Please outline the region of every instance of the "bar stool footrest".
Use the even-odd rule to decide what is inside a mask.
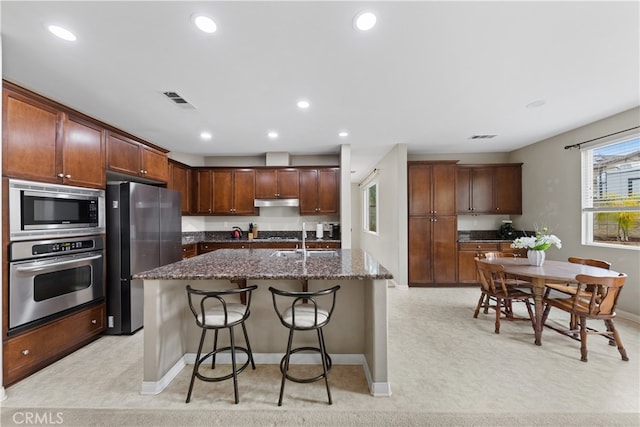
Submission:
[[[234,376],[233,372],[229,373],[228,375],[216,377],[210,377],[203,375],[199,372],[199,368],[202,363],[207,359],[222,352],[231,350],[231,347],[224,347],[208,353],[196,361],[196,376],[201,380],[209,382],[215,382],[230,379]],[[235,346],[236,354],[236,358],[238,352],[245,354],[247,358],[243,365],[237,368],[235,374],[239,374],[246,369],[250,362],[251,358],[247,349],[243,347]]]
[[[295,377],[285,372],[284,367],[287,356],[285,355],[282,359],[280,365],[280,370],[283,375],[289,380],[300,383],[309,383],[317,381],[321,379],[326,378],[324,372],[315,377],[309,378],[301,378]],[[289,355],[299,352],[306,351],[311,352],[315,352],[319,353],[322,358],[322,352],[320,348],[316,347],[300,347],[291,350]],[[324,354],[327,368],[327,373],[329,372],[332,366],[332,361],[330,355],[327,353]]]

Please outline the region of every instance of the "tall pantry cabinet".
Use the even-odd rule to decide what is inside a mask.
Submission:
[[[456,204],[456,161],[448,162],[408,162],[408,209],[409,215],[408,222],[409,234],[408,238],[409,278],[409,286],[421,286],[439,284],[452,284],[457,282],[457,227]]]

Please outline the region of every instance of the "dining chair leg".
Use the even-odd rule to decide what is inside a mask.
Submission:
[[[495,329],[495,333],[498,334],[500,333],[500,325],[501,307],[503,303],[503,302],[499,297],[497,300],[496,310]]]
[[[580,318],[580,330],[581,352],[581,361],[586,362],[588,361],[587,356],[587,326],[586,317],[582,316]]]
[[[612,333],[616,344],[619,351],[621,355],[623,361],[627,361],[629,360],[627,356],[626,350],[623,346],[619,333],[615,327],[611,319],[607,319],[605,322],[610,333]]]
[[[477,318],[479,314],[481,307],[483,307],[484,306],[485,294],[486,293],[482,292],[475,309],[473,316],[473,318]]]

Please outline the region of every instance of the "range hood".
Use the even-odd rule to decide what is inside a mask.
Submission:
[[[254,199],[254,207],[299,207],[299,199],[295,198],[289,199]]]

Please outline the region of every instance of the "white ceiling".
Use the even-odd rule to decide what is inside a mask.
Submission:
[[[351,145],[353,180],[361,179],[394,144],[406,143],[409,153],[445,153],[506,152],[640,105],[639,2],[434,2],[174,2],[154,1],[132,2],[1,2],[2,77],[172,151],[202,156],[257,155],[282,150],[294,155],[338,153],[341,143]],[[352,19],[361,9],[373,9],[378,15],[377,27],[366,33],[353,30]],[[198,31],[189,19],[194,12],[205,12],[214,18],[219,28],[213,35]],[[53,22],[75,32],[79,40],[73,43],[54,38],[45,28]],[[182,109],[160,95],[164,91],[177,91],[196,108]],[[298,99],[307,98],[312,106],[304,112],[295,106]],[[493,139],[470,140],[473,134],[497,134]],[[281,137],[274,142],[266,137],[268,130],[277,130]],[[200,141],[202,130],[213,132],[213,140]],[[525,106],[540,99],[547,103],[535,109]],[[346,139],[337,136],[342,129],[350,131]]]

